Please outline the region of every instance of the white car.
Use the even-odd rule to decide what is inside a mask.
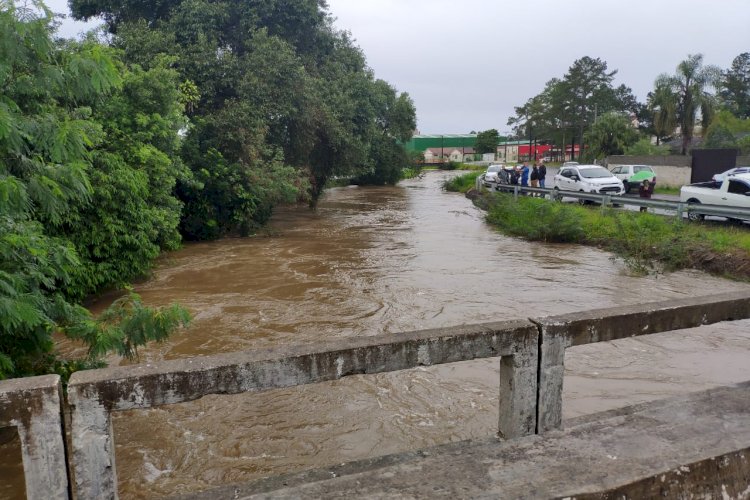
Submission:
[[[624,194],[625,190],[622,181],[616,177],[606,169],[600,166],[594,165],[576,165],[574,166],[563,166],[554,178],[554,189],[560,191],[575,191],[588,193],[618,195]]]
[[[680,201],[695,204],[703,204],[745,208],[750,208],[750,173],[740,173],[732,175],[727,175],[722,182],[712,181],[687,185],[681,188]],[[704,218],[703,214],[691,212],[688,215],[691,220],[699,220]]]
[[[503,165],[495,164],[497,165],[490,165],[484,175],[483,181],[485,186],[488,187],[493,183],[498,183],[498,173],[503,169]]]
[[[638,188],[644,179],[655,182],[656,174],[652,167],[648,165],[620,165],[611,169],[612,174],[623,182],[626,194],[633,188]],[[638,181],[630,182],[628,181],[635,173],[646,172],[653,174],[648,178],[645,177]]]
[[[750,173],[750,167],[742,166],[744,167],[738,167],[730,169],[718,174],[716,174],[712,177],[712,181],[720,183],[723,182],[724,178],[728,176],[745,173]]]

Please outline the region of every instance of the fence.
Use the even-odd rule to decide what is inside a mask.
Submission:
[[[724,217],[733,220],[750,220],[750,208],[745,208],[662,200],[631,197],[616,195],[605,195],[575,191],[564,191],[557,189],[524,187],[517,185],[494,183],[494,190],[513,193],[517,197],[521,194],[532,194],[546,197],[553,200],[560,201],[564,198],[573,198],[581,202],[597,203],[605,207],[620,206],[633,206],[661,210],[667,213],[673,213],[681,218],[686,216],[692,220],[698,220],[705,216]],[[484,181],[480,175],[476,182],[477,189],[481,189]]]
[[[570,346],[692,327],[723,321],[750,318],[750,291],[706,297],[584,312],[560,316],[348,339],[306,347],[288,347],[163,362],[155,365],[141,365],[77,372],[72,376],[67,391],[71,415],[72,454],[69,458],[76,494],[79,499],[117,498],[117,479],[111,419],[112,412],[191,401],[207,395],[255,392],[338,379],[355,374],[370,374],[498,356],[501,369],[499,435],[509,439],[560,427],[565,349]],[[0,381],[0,426],[17,426],[24,442],[24,467],[29,498],[66,498],[66,471],[60,419],[59,378],[52,377]]]

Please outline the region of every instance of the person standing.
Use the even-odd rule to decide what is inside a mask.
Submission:
[[[530,170],[528,165],[528,161],[524,161],[521,173],[521,186],[524,187],[528,187],[529,178]]]
[[[655,185],[655,181],[647,179],[644,179],[642,183],[639,187],[639,197],[646,199],[650,199],[654,191]],[[643,206],[639,208],[641,212],[646,212],[648,207]]]
[[[544,188],[546,187],[545,184],[546,175],[547,171],[546,167],[543,162],[544,161],[539,161],[539,187]]]
[[[533,188],[537,188],[539,184],[539,171],[538,166],[539,165],[535,164],[532,169],[530,176],[531,187]]]

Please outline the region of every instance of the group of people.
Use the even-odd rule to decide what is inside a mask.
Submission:
[[[519,165],[509,172],[509,176],[508,183],[514,185],[518,184],[523,187],[541,188],[545,188],[545,184],[547,171],[546,167],[541,160],[537,160],[532,168],[529,167],[529,161],[524,161],[522,165]]]

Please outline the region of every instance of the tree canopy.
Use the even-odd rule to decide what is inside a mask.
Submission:
[[[496,153],[499,140],[499,132],[495,129],[491,129],[478,133],[477,136],[475,146],[475,150],[477,154]]]

